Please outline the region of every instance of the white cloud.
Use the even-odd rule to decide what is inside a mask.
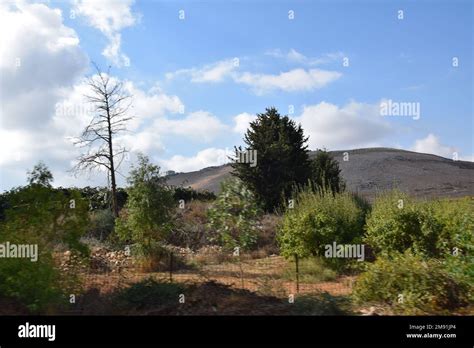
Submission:
[[[338,79],[343,75],[339,72],[316,69],[307,70],[301,69],[294,69],[287,72],[283,72],[277,75],[267,74],[257,74],[246,72],[237,76],[234,78],[236,82],[248,85],[258,94],[263,94],[275,90],[281,90],[289,92],[302,91],[310,91],[321,88]]]
[[[171,159],[161,161],[163,167],[167,170],[173,170],[177,172],[187,172],[192,171],[199,170],[206,167],[214,166],[218,166],[224,164],[228,162],[227,157],[229,155],[229,151],[223,149],[211,148],[207,148],[207,149],[200,151],[194,156],[189,157],[178,155],[171,157]]]
[[[141,118],[148,118],[160,116],[163,116],[169,113],[176,114],[184,110],[184,105],[178,96],[174,95],[173,96],[165,94],[158,86],[155,86],[149,90],[145,91],[139,88],[131,81],[125,81],[125,89],[133,96],[133,114]]]
[[[88,58],[79,45],[79,38],[74,30],[64,25],[61,11],[42,4],[30,4],[26,2],[9,3],[1,2],[0,7],[0,31],[2,35],[0,42],[0,102],[2,106],[1,112],[0,145],[3,150],[0,161],[2,176],[2,189],[23,183],[25,172],[40,159],[44,160],[53,170],[64,165],[71,154],[63,132],[58,130],[54,125],[52,119],[56,111],[56,104],[62,100],[65,90],[70,90],[86,70],[88,63]],[[67,125],[72,128],[71,119]]]
[[[288,52],[284,53],[279,49],[270,50],[265,53],[266,55],[281,59],[284,59],[292,63],[296,63],[301,64],[312,66],[327,64],[339,60],[342,62],[344,55],[342,52],[327,53],[315,58],[311,57],[308,57],[292,48]]]
[[[250,114],[245,112],[240,114],[239,114],[234,117],[234,124],[233,131],[240,134],[244,134],[247,130],[249,126],[250,122],[256,119],[256,115]]]
[[[296,122],[301,123],[303,129],[309,137],[309,147],[313,150],[317,148],[326,148],[330,150],[335,150],[351,148],[379,146],[379,141],[384,140],[395,132],[395,129],[385,120],[380,116],[378,104],[366,104],[353,101],[342,107],[330,103],[324,102],[314,105],[305,106],[301,115],[294,118]]]
[[[12,129],[18,127],[36,129],[44,127],[47,123],[48,118],[54,111],[55,104],[61,97],[61,89],[72,86],[85,70],[88,63],[88,59],[79,46],[79,40],[75,31],[63,24],[61,11],[57,9],[52,9],[42,4],[33,4],[19,3],[15,5],[0,5],[0,31],[2,35],[0,42],[0,101],[2,105],[2,127]]]
[[[120,31],[125,28],[135,25],[139,20],[139,16],[132,12],[131,8],[135,0],[74,0],[74,11],[76,11],[77,15],[86,17],[88,24],[93,27],[99,30],[108,38],[109,42],[103,51],[102,54],[117,66],[129,65],[129,57],[121,52],[121,35]]]
[[[280,73],[276,75],[270,74],[262,74],[238,71],[239,65],[234,58],[220,61],[198,68],[181,69],[174,72],[167,73],[165,77],[169,80],[182,76],[189,77],[191,82],[196,83],[215,83],[225,81],[228,77],[236,83],[244,84],[250,86],[255,93],[259,95],[275,90],[281,90],[289,92],[302,91],[309,91],[323,87],[341,77],[342,73],[335,71],[316,69],[305,70],[300,68]],[[291,53],[294,59],[299,59],[299,53],[295,51]]]
[[[224,124],[215,116],[208,112],[200,110],[189,114],[185,118],[177,119],[162,118],[155,120],[152,128],[155,133],[163,135],[176,135],[185,137],[190,139],[208,142],[225,132],[229,128]]]
[[[238,65],[234,59],[227,59],[210,64],[205,66],[201,68],[182,69],[172,73],[167,73],[166,76],[167,79],[173,79],[180,76],[190,76],[192,82],[196,83],[213,82],[220,82],[231,75],[238,67]]]
[[[412,150],[416,152],[433,154],[447,158],[452,159],[454,152],[458,152],[455,147],[448,146],[441,143],[438,137],[431,133],[424,138],[416,140],[414,146],[413,144]]]

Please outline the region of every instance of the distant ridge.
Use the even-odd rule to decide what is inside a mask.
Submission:
[[[396,188],[419,197],[449,197],[474,196],[474,162],[456,161],[434,155],[390,148],[366,148],[343,151],[329,151],[339,163],[342,175],[347,185],[348,190],[359,193],[370,200],[375,196],[376,192]],[[185,173],[179,173],[167,177],[168,184],[190,186],[195,189],[202,190],[207,190],[217,193],[220,188],[220,182],[231,175],[232,168],[227,164],[222,166],[210,167],[197,171]],[[343,160],[346,151],[348,155],[348,161]],[[312,158],[317,152],[313,151],[309,153]]]

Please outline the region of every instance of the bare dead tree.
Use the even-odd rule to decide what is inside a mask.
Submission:
[[[89,124],[78,138],[73,142],[77,146],[86,148],[88,150],[79,156],[76,164],[73,169],[74,172],[89,171],[101,168],[105,168],[111,181],[112,201],[112,210],[115,216],[118,216],[117,190],[116,183],[116,174],[119,167],[125,157],[127,150],[123,147],[117,146],[114,142],[116,134],[127,131],[126,124],[132,117],[127,115],[132,103],[131,95],[124,90],[123,83],[110,77],[110,67],[108,68],[107,73],[103,73],[97,65],[93,63],[98,75],[91,76],[88,80],[88,84],[90,88],[90,94],[85,96],[88,102],[94,105],[94,114]]]

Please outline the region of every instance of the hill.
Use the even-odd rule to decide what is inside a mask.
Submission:
[[[474,197],[474,162],[456,161],[434,155],[389,148],[367,148],[344,151],[332,151],[331,153],[339,163],[342,175],[350,191],[357,192],[371,200],[377,191],[396,188],[419,197],[456,197],[469,195]],[[207,190],[217,193],[220,187],[220,182],[231,175],[232,168],[228,164],[220,166],[205,168],[201,170],[192,172],[175,174],[168,177],[168,184],[189,186],[198,190]],[[349,161],[344,161],[344,155],[347,151]],[[314,156],[316,152],[312,151],[309,156]]]

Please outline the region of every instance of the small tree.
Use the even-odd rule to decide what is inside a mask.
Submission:
[[[217,232],[217,238],[219,243],[230,249],[237,247],[244,249],[249,249],[254,245],[257,239],[257,218],[260,212],[255,200],[253,193],[247,188],[241,180],[235,178],[231,178],[221,183],[221,192],[218,196],[215,203],[208,209],[209,226]]]
[[[245,135],[244,140],[247,150],[255,151],[258,163],[254,166],[236,161],[231,165],[234,169],[234,175],[243,181],[254,194],[256,198],[263,206],[266,211],[273,211],[282,203],[282,197],[288,198],[294,186],[306,184],[311,177],[311,163],[308,156],[307,140],[304,136],[302,128],[286,116],[281,116],[275,108],[268,108],[265,113],[257,115],[257,119],[250,123],[250,127]],[[242,151],[241,146],[235,151]]]
[[[51,183],[53,180],[53,176],[51,172],[48,168],[44,163],[45,162],[40,161],[34,166],[32,170],[27,172],[28,177],[27,180],[30,186],[31,185],[38,185],[47,187],[51,187]]]
[[[345,184],[341,176],[338,162],[332,157],[330,153],[325,150],[318,150],[315,157],[311,163],[312,165],[312,179],[314,186],[318,189],[322,189],[325,191],[331,191],[333,194],[341,192],[345,190]]]
[[[144,254],[148,254],[153,250],[157,243],[163,240],[171,229],[172,225],[172,215],[175,207],[175,203],[172,190],[167,187],[165,183],[164,177],[160,175],[160,170],[158,166],[152,164],[146,156],[138,154],[138,165],[133,168],[128,179],[129,186],[128,191],[128,199],[123,212],[117,222],[116,230],[122,240],[127,240],[137,244]]]
[[[297,194],[294,207],[286,210],[277,238],[279,243],[281,255],[287,258],[297,257],[302,258],[310,256],[325,256],[325,245],[340,244],[347,244],[360,243],[362,238],[365,214],[364,210],[354,196],[348,193],[330,194],[323,192],[315,192],[308,186]],[[327,263],[338,264],[333,260],[326,259]]]

